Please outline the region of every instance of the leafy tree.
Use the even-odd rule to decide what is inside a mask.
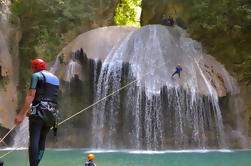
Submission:
[[[118,25],[122,25],[133,26],[140,27],[140,20],[139,20],[141,9],[141,1],[143,0],[120,0],[120,2],[117,7],[116,10],[116,14],[114,18],[115,23]]]

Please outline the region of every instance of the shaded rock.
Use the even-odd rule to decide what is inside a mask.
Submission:
[[[18,103],[17,94],[17,89],[16,89],[18,81],[18,62],[19,62],[17,57],[18,55],[18,43],[20,40],[21,35],[20,34],[15,27],[8,22],[8,20],[3,19],[4,17],[4,13],[0,14],[1,19],[0,24],[0,63],[1,69],[0,92],[0,122],[4,128],[11,128],[14,124],[14,117],[16,113],[17,103]]]
[[[228,92],[229,93],[232,95],[240,93],[240,90],[235,79],[232,77],[230,75],[226,70],[223,65],[216,61],[215,58],[209,55],[204,55],[203,58],[200,63],[202,70],[205,75],[210,82],[212,86],[216,89],[218,96],[221,97],[227,96]]]
[[[9,145],[10,145],[11,139],[13,135],[14,134],[10,134],[2,141],[4,142],[0,143],[0,147],[5,147]],[[0,123],[0,137],[1,135],[0,140],[3,139],[1,137],[5,136],[5,135],[9,130],[10,129],[3,127]]]

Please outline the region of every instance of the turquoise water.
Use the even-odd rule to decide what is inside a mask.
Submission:
[[[106,152],[90,151],[96,155],[95,161],[97,166],[251,166],[251,150],[244,150],[234,151],[227,150],[223,151],[170,151],[160,152],[138,151],[114,151]],[[83,162],[87,161],[86,160],[86,154],[90,152],[85,150],[76,149],[55,150],[47,150],[41,163],[40,166],[84,166]],[[17,151],[9,155],[3,159],[5,163],[4,166],[24,166],[28,165],[27,160],[27,150],[20,150],[22,151]],[[8,151],[0,151],[0,155],[2,155]]]

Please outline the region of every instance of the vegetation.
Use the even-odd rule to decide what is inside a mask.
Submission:
[[[112,25],[114,23],[105,20],[105,14],[108,10],[113,14],[113,9],[101,4],[110,3],[118,4],[115,13],[114,22],[118,25],[140,26],[139,19],[139,13],[142,0],[119,0],[103,2],[99,2],[100,8],[94,8],[96,1],[70,0],[30,0],[28,4],[26,0],[12,0],[11,9],[13,16],[14,23],[19,23],[23,37],[20,44],[20,66],[22,70],[20,73],[20,89],[24,91],[27,87],[29,83],[29,77],[31,72],[30,67],[30,60],[37,57],[42,58],[49,62],[53,61],[58,53],[65,45],[79,34],[92,28],[89,24],[93,24],[96,27],[108,25]],[[251,50],[250,46],[251,36],[251,5],[249,0],[167,0],[171,3],[162,2],[168,6],[166,15],[171,15],[180,20],[182,20],[183,24],[194,38],[202,42],[208,52],[214,56],[220,61],[225,64],[227,68],[237,75],[238,75],[240,80],[251,82]],[[104,20],[104,24],[98,24],[92,20],[98,20],[97,14]],[[90,27],[84,28],[88,25]]]
[[[124,25],[131,26],[140,27],[140,21],[141,5],[141,1],[143,0],[120,0],[120,2],[117,7],[116,10],[116,14],[114,18],[114,22],[118,25]]]
[[[11,21],[19,26],[23,37],[20,43],[20,67],[22,70],[20,73],[20,82],[19,86],[22,94],[25,92],[29,84],[29,78],[31,73],[30,64],[31,59],[37,58],[41,58],[48,62],[52,62],[61,49],[79,34],[91,29],[102,26],[113,25],[113,19],[115,11],[112,7],[116,7],[118,0],[109,0],[104,2],[92,0],[93,1],[73,0],[30,0],[28,4],[26,0],[13,0],[10,7],[11,8],[12,16]],[[115,22],[119,25],[130,25],[139,26],[139,16],[136,9],[140,6],[141,0],[121,0],[116,10]]]
[[[110,2],[91,1],[75,0],[29,0],[29,4],[26,0],[13,0],[11,6],[11,10],[14,19],[19,18],[20,25],[20,29],[23,37],[20,43],[20,67],[22,70],[20,73],[20,82],[19,89],[22,90],[22,95],[26,89],[29,84],[29,78],[31,73],[30,66],[31,59],[37,58],[41,58],[48,62],[52,62],[61,49],[78,35],[86,31],[91,29],[92,24],[96,23],[92,20],[97,20],[97,15],[101,17],[105,17],[107,10],[112,10],[112,8],[108,8],[104,5],[109,5]],[[103,18],[104,22],[106,20]],[[105,22],[111,24],[113,23]]]
[[[196,39],[202,42],[208,52],[214,56],[220,61],[241,80],[251,83],[251,49],[250,45],[251,41],[251,4],[249,0],[194,0],[186,1],[188,0],[183,0],[175,4],[182,7],[181,12],[177,13],[176,17],[182,19],[185,23],[186,27],[191,35]]]

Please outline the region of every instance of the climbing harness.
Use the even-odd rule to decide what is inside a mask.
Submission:
[[[52,130],[54,131],[54,137],[55,135],[56,137],[57,133],[58,122],[61,118],[60,114],[57,108],[57,105],[55,104],[54,103],[41,101],[41,102],[34,106],[32,106],[31,104],[30,109],[28,112],[28,116],[37,116],[41,118],[45,123],[45,125],[49,127],[52,126]]]

